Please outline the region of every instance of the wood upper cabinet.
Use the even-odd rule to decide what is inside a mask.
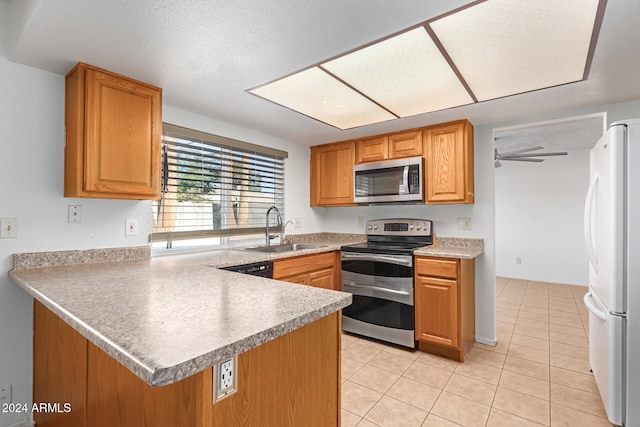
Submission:
[[[310,206],[337,206],[354,205],[353,170],[355,163],[355,140],[338,143],[311,147],[310,174]]]
[[[431,257],[415,257],[415,304],[416,318],[415,333],[421,350],[443,355],[463,362],[466,354],[470,349],[474,340],[475,330],[475,260],[450,259]]]
[[[117,198],[122,199],[157,199],[160,193],[161,134],[162,130],[161,99],[161,89],[104,70],[80,63],[66,75],[65,117],[66,135],[65,158],[65,197]]]
[[[473,128],[467,119],[440,125],[369,137],[353,141],[348,141],[311,147],[311,177],[310,206],[354,206],[353,199],[353,168],[355,164],[422,156],[425,160],[424,176],[425,186],[425,204],[467,204],[474,203],[474,169]]]
[[[412,131],[397,133],[389,135],[389,158],[392,159],[408,157],[414,157],[421,156],[423,152],[423,145],[422,130],[414,130]]]
[[[385,135],[358,140],[356,141],[357,163],[363,163],[377,161],[381,161],[389,159],[389,137]]]
[[[423,147],[422,130],[413,130],[409,131],[382,135],[363,139],[356,141],[356,159],[358,164],[376,161],[381,161],[407,157],[414,157],[421,156],[423,152]]]
[[[426,192],[425,197],[428,204],[435,204],[474,203],[474,174],[473,151],[473,127],[468,121],[464,120],[426,128],[425,143],[426,167],[425,182]]]
[[[273,279],[334,290],[340,290],[339,275],[339,260],[338,256],[339,252],[329,252],[319,254],[307,255],[279,260],[274,260]]]

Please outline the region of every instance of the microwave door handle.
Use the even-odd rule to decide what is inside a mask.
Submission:
[[[408,193],[410,193],[409,182],[409,171],[410,167],[408,165],[403,167],[403,188],[407,190],[405,191]]]

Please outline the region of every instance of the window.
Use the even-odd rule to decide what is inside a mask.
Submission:
[[[269,207],[276,206],[284,216],[284,159],[288,156],[286,152],[201,132],[164,123],[163,127],[162,146],[162,199],[153,202],[153,230],[150,238],[155,248],[174,248],[178,247],[225,244],[235,239],[264,236],[265,216]]]

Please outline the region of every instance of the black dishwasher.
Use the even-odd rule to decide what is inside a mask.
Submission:
[[[221,268],[221,269],[246,274],[263,277],[272,278],[273,274],[273,261],[263,261],[254,263],[239,265]]]

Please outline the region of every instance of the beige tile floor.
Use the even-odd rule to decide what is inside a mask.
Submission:
[[[609,426],[588,362],[587,333],[588,315],[583,303],[584,287],[511,279],[497,278],[497,328],[498,344],[494,347],[476,343],[463,364],[421,352],[413,352],[347,334],[342,335],[342,427],[392,426],[541,426]]]

